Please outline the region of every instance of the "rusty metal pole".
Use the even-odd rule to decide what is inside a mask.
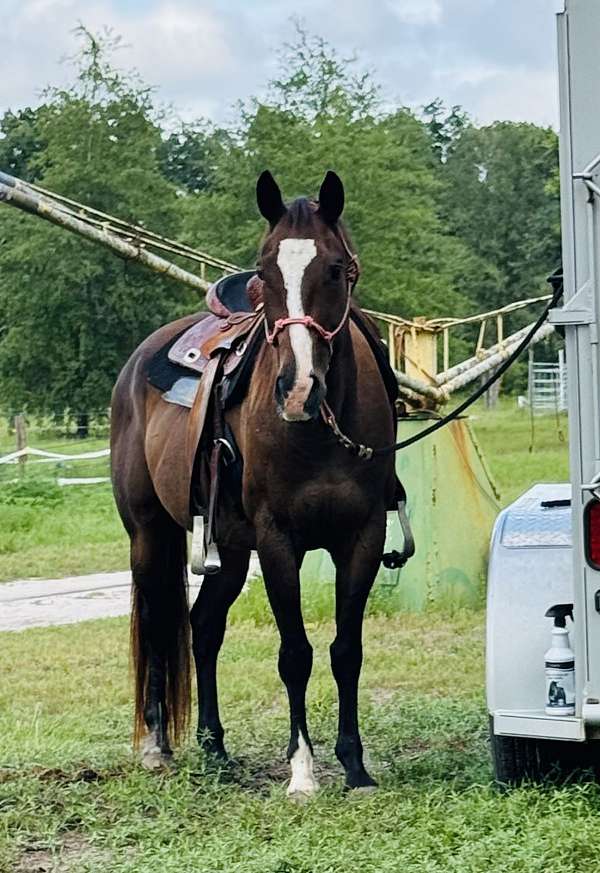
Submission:
[[[4,202],[30,214],[38,216],[54,224],[110,249],[121,258],[137,262],[164,276],[187,285],[198,291],[205,292],[209,286],[208,282],[147,250],[123,239],[107,229],[99,229],[56,207],[50,200],[31,191],[25,191],[15,187],[11,187],[0,182],[0,202]]]
[[[16,450],[19,451],[27,447],[27,431],[25,419],[22,414],[17,414],[14,419],[14,423],[16,438]],[[20,476],[24,475],[27,456],[24,454],[18,458]]]

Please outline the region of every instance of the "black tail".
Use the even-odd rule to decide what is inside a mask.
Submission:
[[[176,744],[185,736],[189,723],[191,691],[190,672],[190,629],[187,593],[187,547],[185,530],[176,525],[169,519],[158,532],[154,526],[151,532],[141,531],[132,538],[132,564],[133,578],[130,634],[132,670],[135,684],[134,746],[138,746],[145,731],[144,711],[149,691],[149,643],[165,657],[166,679],[165,701],[168,715],[169,739]],[[152,586],[152,599],[148,597],[147,586]]]

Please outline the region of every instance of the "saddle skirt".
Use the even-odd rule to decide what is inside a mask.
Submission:
[[[186,330],[169,349],[168,357],[171,362],[197,373],[202,374],[213,356],[218,355],[223,358],[225,376],[231,374],[238,366],[248,346],[246,339],[262,316],[262,303],[256,311],[235,313],[223,318],[211,313]]]
[[[241,363],[248,348],[247,338],[257,323],[257,313],[262,312],[262,283],[253,270],[222,277],[208,289],[206,300],[210,313],[186,330],[168,349],[168,361],[176,367],[184,368],[197,375],[181,375],[171,383],[163,395],[163,400],[192,409],[200,387],[200,376],[204,373],[212,356],[218,354],[223,357],[223,374],[225,378],[231,377]],[[207,387],[205,379],[203,390]]]

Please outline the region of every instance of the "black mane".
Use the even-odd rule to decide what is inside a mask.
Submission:
[[[281,220],[286,226],[296,229],[303,227],[309,226],[314,223],[319,206],[318,201],[314,199],[305,197],[300,197],[291,202],[287,207],[287,211]],[[346,240],[351,251],[355,253],[355,249],[350,234],[344,222],[339,219],[334,230],[337,234],[341,236]]]
[[[317,202],[305,197],[299,197],[290,204],[287,208],[287,212],[284,219],[290,227],[297,227],[313,223],[316,210],[318,206]]]

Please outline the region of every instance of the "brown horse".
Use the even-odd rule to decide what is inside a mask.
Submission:
[[[229,609],[245,585],[251,549],[257,550],[271,607],[280,633],[279,671],[289,697],[291,731],[287,755],[292,767],[288,795],[311,795],[317,789],[304,698],[312,666],[312,651],[302,620],[299,571],[307,550],[327,549],[336,565],[336,635],[330,649],[332,670],[339,690],[339,728],[335,751],[345,770],[347,787],[357,788],[375,785],[364,766],[357,711],[358,685],[362,659],[362,624],[366,602],[381,561],[385,539],[386,511],[393,503],[396,484],[392,454],[363,459],[346,450],[320,416],[323,408],[331,410],[341,431],[360,444],[376,447],[388,445],[396,435],[393,409],[371,346],[349,315],[352,284],[348,278],[355,261],[340,219],[344,203],[343,184],[333,172],[326,174],[317,202],[302,198],[286,207],[274,178],[265,171],[257,183],[258,208],[270,225],[260,254],[259,277],[263,279],[266,341],[259,350],[245,399],[226,415],[244,463],[241,496],[224,492],[218,508],[218,541],[222,571],[205,577],[190,616],[199,696],[198,740],[202,746],[217,757],[226,758],[217,698],[216,667]],[[124,367],[114,390],[112,414],[112,463],[114,490],[119,511],[130,538],[133,581],[132,642],[136,679],[136,739],[143,739],[143,759],[147,766],[159,766],[171,756],[170,741],[180,737],[186,725],[190,697],[188,613],[186,595],[186,529],[192,522],[171,509],[182,495],[175,459],[184,452],[188,410],[166,403],[146,379],[147,364],[157,350],[200,317],[195,315],[163,327],[141,344]]]

